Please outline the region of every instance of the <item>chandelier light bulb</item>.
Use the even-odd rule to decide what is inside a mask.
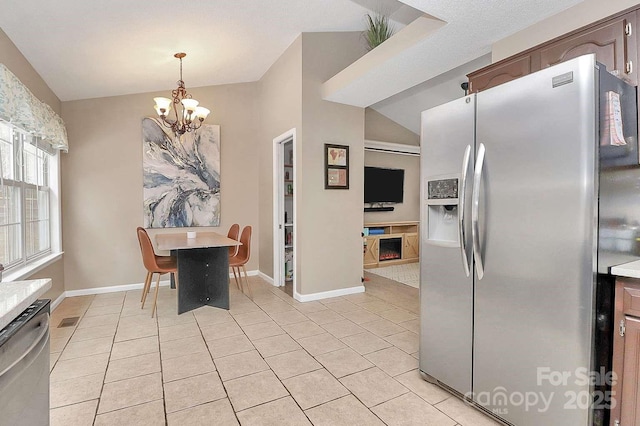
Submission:
[[[206,119],[210,112],[210,110],[204,107],[197,107],[195,113],[196,117],[197,117],[202,121],[204,121]]]

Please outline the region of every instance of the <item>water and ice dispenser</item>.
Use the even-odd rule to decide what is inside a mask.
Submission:
[[[425,192],[423,201],[426,205],[424,211],[427,217],[425,219],[427,224],[425,237],[427,243],[435,245],[451,247],[459,247],[459,203],[458,198],[459,176],[455,175],[426,178],[424,189]]]

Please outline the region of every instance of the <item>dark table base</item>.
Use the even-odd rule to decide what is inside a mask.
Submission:
[[[229,309],[229,280],[228,247],[213,247],[209,248],[176,250],[178,265],[178,314],[184,313],[204,305],[208,305],[225,309]]]

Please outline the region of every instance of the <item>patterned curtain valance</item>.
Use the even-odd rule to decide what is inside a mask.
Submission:
[[[53,110],[50,106],[36,98],[31,92],[4,64],[0,64],[0,119],[11,123],[16,126],[41,138],[56,149],[68,152],[68,142],[66,130],[63,120]]]

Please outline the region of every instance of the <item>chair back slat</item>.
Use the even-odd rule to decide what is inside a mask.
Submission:
[[[240,232],[240,228],[239,224],[235,223],[229,229],[227,237],[229,238],[237,241]],[[229,257],[232,257],[237,255],[239,246],[233,246],[229,247]]]
[[[250,255],[250,251],[252,230],[252,226],[245,226],[242,231],[240,238],[242,245],[238,247],[238,253],[236,257],[238,263],[244,264],[249,261]]]
[[[155,271],[159,269],[156,260],[156,256],[150,239],[145,229],[141,227],[137,227],[137,233],[142,255],[144,267],[149,271]]]

